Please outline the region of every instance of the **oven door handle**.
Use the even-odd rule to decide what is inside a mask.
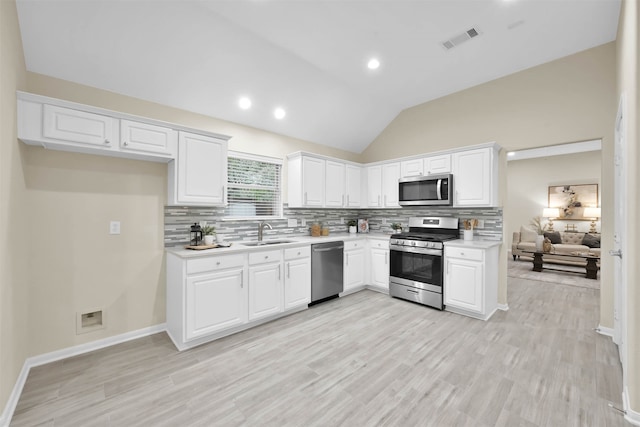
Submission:
[[[414,247],[395,246],[391,246],[389,251],[405,252],[409,253],[422,254],[439,256],[443,256],[443,251],[440,249],[418,248]]]

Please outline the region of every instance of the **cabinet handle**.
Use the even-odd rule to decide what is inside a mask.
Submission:
[[[124,141],[123,145],[126,146],[128,146],[130,144],[126,141]]]
[[[290,263],[287,263],[287,278],[290,278]]]
[[[268,259],[270,257],[268,255],[264,257],[264,259]]]
[[[110,144],[110,141],[107,139],[105,139],[104,143],[106,144]]]
[[[281,278],[281,267],[282,266],[278,265],[278,280],[282,279]]]
[[[223,203],[225,201],[226,193],[226,188],[223,184],[222,189],[222,199]]]
[[[343,206],[345,205],[344,201],[345,203],[345,197],[343,193],[342,198],[342,203],[341,201],[342,205]]]
[[[350,195],[347,195],[347,201],[346,205],[349,206],[350,204]]]
[[[377,205],[380,206],[380,197],[382,196],[378,195],[377,198]]]
[[[217,261],[216,264],[218,267],[220,265],[220,261]]]
[[[307,203],[307,192],[305,192],[304,195],[304,205],[308,204]]]
[[[389,264],[388,263],[388,254],[389,253],[385,252],[385,265]]]
[[[241,288],[243,288],[243,275],[241,272],[240,281]]]
[[[346,264],[348,267],[349,263],[349,253],[347,253],[346,256]]]
[[[387,204],[387,195],[384,195],[384,206],[388,205]]]

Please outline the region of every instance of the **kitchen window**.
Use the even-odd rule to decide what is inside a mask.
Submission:
[[[230,151],[228,155],[228,187],[226,217],[236,219],[269,219],[282,217],[282,189],[281,182],[282,160],[268,157]]]

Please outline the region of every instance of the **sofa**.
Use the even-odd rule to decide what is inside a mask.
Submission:
[[[545,236],[551,240],[552,245],[550,253],[544,255],[544,261],[552,263],[572,265],[586,265],[586,260],[583,258],[554,257],[554,254],[561,254],[570,255],[574,252],[586,253],[590,253],[600,257],[600,235],[580,232],[545,232]],[[512,247],[511,251],[514,260],[522,257],[529,260],[532,260],[532,255],[523,251],[535,251],[537,233],[533,230],[523,227],[519,231],[513,233]]]

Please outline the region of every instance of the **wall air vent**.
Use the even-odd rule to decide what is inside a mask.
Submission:
[[[477,28],[472,28],[460,34],[455,36],[441,43],[443,47],[447,50],[449,50],[472,38],[476,37],[480,35],[480,33]]]

